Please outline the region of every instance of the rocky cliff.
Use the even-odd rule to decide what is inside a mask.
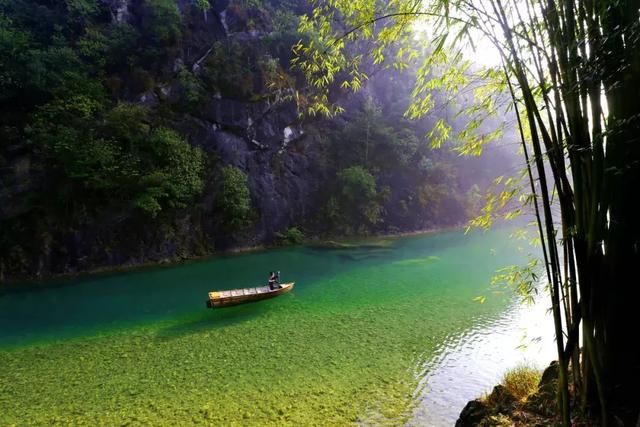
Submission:
[[[348,113],[334,120],[303,119],[293,95],[305,85],[289,66],[291,45],[296,41],[296,17],[309,11],[305,1],[269,1],[115,0],[67,2],[65,6],[26,0],[2,7],[6,32],[31,31],[31,40],[42,39],[48,56],[62,37],[82,64],[88,64],[86,74],[106,94],[105,113],[97,113],[90,129],[101,128],[122,104],[146,111],[140,125],[149,133],[160,127],[170,129],[204,154],[200,191],[186,202],[167,204],[150,216],[140,212],[140,197],[127,199],[119,186],[90,186],[87,175],[72,174],[52,166],[48,148],[59,140],[39,144],[37,130],[44,110],[66,95],[38,88],[22,106],[26,84],[7,87],[2,100],[2,112],[13,112],[3,118],[0,151],[0,280],[14,280],[192,257],[230,248],[274,243],[277,234],[296,226],[308,235],[389,232],[448,226],[466,221],[479,190],[465,171],[476,168],[485,184],[495,175],[486,161],[461,159],[452,153],[431,151],[422,138],[434,118],[415,123],[403,121],[401,111],[411,89],[391,71],[379,72],[362,93],[343,97]],[[252,213],[245,226],[230,228],[220,217],[221,169],[230,165],[246,174]],[[64,30],[42,28],[20,10],[20,5],[37,8],[39,15],[59,18]],[[507,153],[492,154],[507,170],[513,162]],[[65,185],[83,190],[82,200],[74,200]],[[369,199],[358,202],[358,185],[368,189]],[[360,203],[362,208],[346,216],[345,207]],[[115,139],[109,132],[100,141]],[[114,126],[124,126],[122,119],[117,119]],[[61,68],[51,61],[46,67]]]

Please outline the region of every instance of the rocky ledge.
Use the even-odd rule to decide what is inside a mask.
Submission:
[[[538,384],[537,391],[529,396],[523,401],[516,398],[502,385],[495,386],[491,393],[485,397],[469,401],[462,411],[455,425],[457,427],[496,426],[551,426],[561,424],[556,414],[556,395],[558,372],[558,365],[555,360],[545,369]]]

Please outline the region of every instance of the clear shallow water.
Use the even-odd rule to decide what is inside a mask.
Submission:
[[[385,247],[345,250],[289,248],[188,263],[184,265],[38,285],[29,285],[0,291],[0,424],[42,424],[49,423],[102,425],[123,424],[283,425],[324,424],[452,425],[464,404],[495,384],[505,370],[523,360],[545,365],[553,358],[552,344],[547,337],[523,351],[516,349],[523,336],[522,326],[530,327],[529,339],[548,332],[543,304],[529,309],[515,305],[510,295],[493,295],[482,305],[472,299],[488,292],[489,279],[498,267],[526,261],[525,255],[503,230],[465,236],[458,232],[390,239]],[[270,270],[281,269],[283,281],[296,280],[294,292],[272,300],[219,310],[204,309],[207,290],[258,284]]]
[[[490,391],[492,387],[500,382],[505,371],[520,364],[525,364],[543,369],[556,357],[554,347],[553,332],[553,319],[548,309],[547,298],[540,296],[534,305],[524,307],[519,304],[513,304],[499,316],[479,319],[475,325],[461,334],[455,334],[447,338],[435,355],[426,358],[421,367],[416,410],[409,425],[448,426],[454,423],[466,403]]]

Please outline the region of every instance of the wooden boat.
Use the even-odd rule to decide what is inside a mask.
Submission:
[[[229,306],[261,300],[278,296],[288,292],[294,287],[294,282],[281,284],[280,287],[272,290],[267,286],[219,291],[213,291],[208,293],[207,307],[212,308]]]

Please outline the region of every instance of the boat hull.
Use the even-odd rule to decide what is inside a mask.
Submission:
[[[260,287],[237,289],[225,291],[213,291],[208,293],[207,307],[214,308],[224,307],[247,303],[254,302],[275,297],[291,291],[294,286],[294,282],[279,285],[282,286],[277,289],[271,290],[266,286]]]

